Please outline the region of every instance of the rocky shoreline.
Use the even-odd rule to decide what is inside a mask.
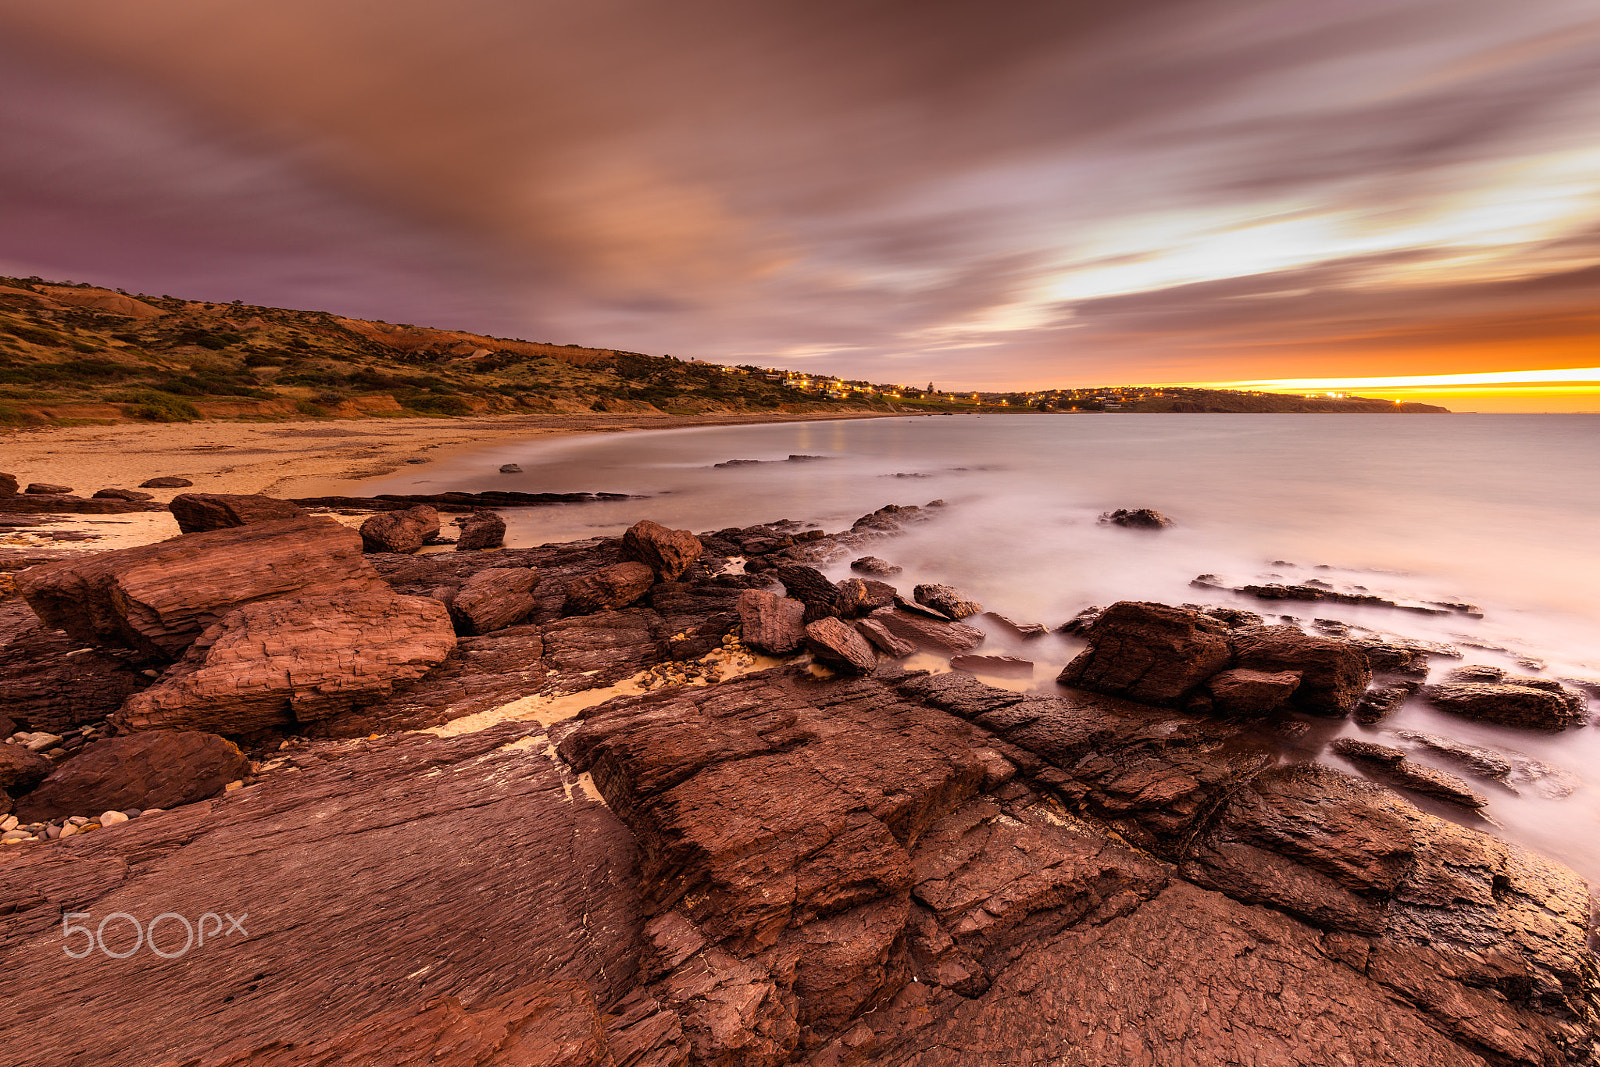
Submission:
[[[1430,648],[1327,623],[1305,630],[1233,608],[1119,602],[1054,628],[1005,618],[946,585],[894,586],[893,539],[910,525],[938,521],[942,504],[885,507],[834,533],[786,520],[696,534],[641,520],[623,537],[502,550],[490,510],[464,511],[453,551],[418,552],[443,540],[436,507],[375,505],[359,531],[285,500],[191,494],[171,508],[187,532],[166,542],[57,560],[16,573],[18,596],[0,600],[0,816],[0,1016],[8,1021],[3,1064],[317,1065],[375,1063],[606,1065],[1106,1064],[1592,1064],[1600,1061],[1600,971],[1591,947],[1591,889],[1570,869],[1494,837],[1477,814],[1497,788],[1561,788],[1552,767],[1422,733],[1335,748],[1363,777],[1315,762],[1319,723],[1380,720],[1407,699],[1468,719],[1556,732],[1588,721],[1590,694],[1557,681],[1468,665],[1429,683]],[[1049,695],[988,684],[1031,663],[988,643],[1000,636],[1081,645]],[[177,924],[224,914],[239,927],[192,948]],[[95,937],[81,955],[63,923],[76,915]],[[130,919],[150,936],[131,953]]]

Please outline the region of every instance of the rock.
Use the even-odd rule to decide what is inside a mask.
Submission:
[[[120,811],[113,810],[109,810],[102,813],[97,819],[103,827],[108,827],[122,824],[130,821],[129,817]]]
[[[377,1063],[475,1067],[495,1062],[597,1067],[611,1063],[594,1003],[616,1004],[637,980],[640,946],[634,846],[624,826],[547,757],[543,727],[518,721],[457,738],[404,735],[356,745],[315,743],[294,749],[301,770],[270,776],[246,791],[136,820],[131,825],[6,857],[0,885],[6,976],[0,999],[8,1043],[28,1063],[293,1065]],[[143,951],[123,961],[96,952],[62,968],[62,912],[86,911],[91,928],[120,909],[145,923],[168,910],[197,925],[207,912],[239,920],[238,930],[225,919],[176,964]],[[169,953],[184,945],[183,925],[168,919],[159,924],[159,942]],[[462,905],[491,898],[519,901],[517,908]],[[108,945],[119,932],[115,921],[104,931]],[[543,946],[530,954],[523,937]]]
[[[1105,607],[1091,606],[1084,609],[1059,627],[1059,632],[1080,637],[1086,637],[1090,629],[1105,611]]]
[[[742,640],[745,645],[755,650],[776,655],[786,655],[799,649],[805,638],[804,618],[805,608],[799,601],[780,596],[767,590],[752,589],[741,592],[737,602],[737,610],[740,618]]]
[[[187,479],[180,477],[167,476],[153,478],[141,483],[140,488],[184,488],[191,487],[194,483]]]
[[[1033,662],[1014,657],[1002,656],[958,655],[949,660],[951,669],[976,673],[1023,677],[1031,677],[1035,666]]]
[[[29,568],[18,576],[19,591],[44,624],[62,629],[82,643],[128,647],[155,658],[177,658],[202,631],[239,605],[285,596],[388,591],[376,572],[362,559],[360,535],[330,518],[307,517],[187,535],[162,542]]]
[[[847,619],[858,618],[893,604],[898,594],[893,587],[881,582],[852,578],[838,583],[834,607],[839,617]]]
[[[448,604],[450,614],[460,632],[467,635],[479,635],[502,629],[523,620],[537,606],[533,591],[539,580],[539,572],[533,568],[491,568],[479,571],[462,584]]]
[[[121,657],[95,648],[85,648],[83,642],[53,629],[35,627],[25,630],[0,649],[0,706],[34,729],[60,733],[68,729],[107,718],[120,707],[126,697],[150,684],[125,653]],[[0,737],[10,733],[6,720],[0,722]]]
[[[643,520],[631,527],[624,535],[622,549],[624,558],[642,563],[652,568],[662,581],[671,581],[677,578],[702,555],[703,548],[699,539],[687,530],[670,530],[650,520]]]
[[[903,568],[889,563],[875,556],[863,556],[852,561],[850,565],[851,569],[875,577],[891,577],[903,573]]]
[[[390,695],[396,686],[416,679],[444,660],[457,643],[445,607],[435,600],[383,592],[371,592],[287,598],[242,605],[206,631],[154,686],[131,697],[112,721],[124,729],[199,729],[227,735],[246,735],[293,725],[299,728]]]
[[[1397,731],[1396,736],[1414,743],[1478,776],[1496,781],[1514,793],[1529,792],[1548,799],[1562,799],[1574,793],[1579,783],[1577,776],[1522,753],[1492,750],[1436,735],[1412,731]]]
[[[85,810],[171,808],[215,796],[222,788],[250,771],[250,761],[230,742],[212,734],[174,729],[152,729],[95,742],[57,768],[46,781],[24,799],[18,809],[33,821],[56,819]]]
[[[847,623],[832,617],[818,620],[805,626],[805,646],[819,661],[850,673],[869,673],[876,667],[876,656],[870,644]]]
[[[517,463],[507,463],[502,465],[498,468],[500,473],[523,473],[522,469]]]
[[[1234,636],[1234,666],[1266,672],[1298,671],[1302,677],[1290,700],[1295,707],[1316,715],[1345,716],[1353,709],[1371,680],[1371,671],[1363,650],[1350,642],[1305,634],[1295,627],[1285,625],[1240,632]]]
[[[854,625],[859,633],[884,654],[894,658],[903,658],[918,652],[918,647],[915,643],[898,637],[878,618],[868,618],[856,621]]]
[[[567,613],[582,615],[625,607],[641,600],[650,590],[656,579],[655,571],[645,563],[625,562],[606,567],[566,585]]]
[[[1442,677],[1443,683],[1497,683],[1502,681],[1506,675],[1504,669],[1496,666],[1472,664],[1453,668]]]
[[[180,494],[172,499],[168,506],[178,523],[180,530],[186,534],[243,526],[255,523],[270,522],[307,516],[305,509],[291,502],[261,495],[199,494]]]
[[[53,773],[55,764],[46,757],[18,744],[0,743],[0,790],[14,797],[27,793]]]
[[[965,598],[959,591],[948,586],[937,584],[925,584],[914,587],[914,597],[916,602],[933,609],[956,621],[983,612],[983,605]]]
[[[365,520],[359,528],[365,551],[372,552],[414,553],[440,532],[439,513],[433,508],[423,504],[404,510],[379,513]]]
[[[1356,721],[1363,725],[1373,725],[1388,717],[1421,687],[1419,682],[1411,681],[1379,687],[1369,688],[1362,696],[1355,709],[1354,716]]]
[[[1362,765],[1379,781],[1403,789],[1408,789],[1477,810],[1487,806],[1487,798],[1471,789],[1467,783],[1453,775],[1409,760],[1403,750],[1352,738],[1340,738],[1331,743],[1332,750],[1345,758]]]
[[[1026,640],[1033,640],[1047,635],[1050,631],[1046,626],[1036,623],[1018,623],[1006,616],[993,612],[985,612],[982,617],[986,620],[1014,636]]]
[[[1235,667],[1215,674],[1204,685],[1211,697],[1214,709],[1221,714],[1253,716],[1269,714],[1285,706],[1301,683],[1301,673],[1297,671],[1268,672]]]
[[[23,492],[30,495],[61,495],[73,492],[71,487],[46,483],[30,483]]]
[[[2,741],[16,731],[16,723],[10,718],[3,714],[0,714],[0,741]]]
[[[455,551],[465,551],[498,548],[502,546],[506,530],[504,519],[496,513],[488,510],[478,510],[458,520],[459,532]]]
[[[1138,509],[1120,509],[1102,514],[1098,520],[1101,525],[1115,525],[1127,528],[1150,529],[1161,529],[1176,525],[1172,520],[1154,509],[1142,508]]]
[[[963,623],[930,618],[910,613],[897,607],[880,609],[869,618],[881,625],[897,638],[923,648],[949,653],[964,653],[977,648],[986,638],[982,631]]]
[[[1187,693],[1228,664],[1229,646],[1221,624],[1192,611],[1151,603],[1123,601],[1110,606],[1087,630],[1088,647],[1063,669],[1057,682],[1151,704],[1175,707]]]
[[[144,501],[153,499],[153,494],[143,493],[134,490],[115,488],[107,488],[96,491],[91,497],[97,499],[117,499],[131,501]]]
[[[0,473],[0,497],[5,497],[17,495],[19,491],[19,484],[18,480],[14,475],[6,473]]]
[[[1530,729],[1559,730],[1583,724],[1587,718],[1583,697],[1558,687],[1558,691],[1524,685],[1480,682],[1476,683],[1449,683],[1424,686],[1420,691],[1422,699],[1435,708],[1465,718]]]
[[[805,619],[807,623],[835,615],[839,589],[814,567],[799,565],[785,565],[777,568],[775,575],[784,586],[788,596],[801,602],[805,607]]]

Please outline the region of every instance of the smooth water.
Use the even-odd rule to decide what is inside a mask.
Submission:
[[[486,448],[383,483],[374,492],[485,490],[622,492],[648,499],[507,511],[513,546],[617,534],[642,517],[698,532],[792,517],[836,531],[881,505],[946,501],[933,520],[871,550],[906,569],[896,585],[943,581],[1013,619],[1059,625],[1085,607],[1126,599],[1232,605],[1266,614],[1328,619],[1461,645],[1466,661],[1528,671],[1518,661],[1543,660],[1545,677],[1600,677],[1600,415],[1167,415],[1105,414],[1049,416],[938,416],[589,435]],[[1548,735],[1471,723],[1412,705],[1371,731],[1346,722],[1313,735],[1313,748],[1342,733],[1393,743],[1396,729],[1422,730],[1530,755],[1578,775],[1585,783],[1569,798],[1549,801],[1476,782],[1493,799],[1486,815],[1507,835],[1563,860],[1600,883],[1600,726]],[[1269,602],[1189,585],[1202,572],[1229,583],[1322,579],[1397,599],[1468,601],[1483,609],[1482,620],[1325,603]],[[1078,643],[1053,636],[1026,645],[995,636],[986,651],[1025,655],[1037,663],[1034,686],[1046,691]],[[1157,533],[1097,525],[1098,514],[1118,507],[1159,509],[1180,525]],[[731,458],[782,461],[792,454],[825,458],[715,469]],[[1453,771],[1452,766],[1415,751],[1412,758]],[[1459,662],[1435,657],[1435,677]],[[517,462],[524,474],[499,474],[506,462]]]

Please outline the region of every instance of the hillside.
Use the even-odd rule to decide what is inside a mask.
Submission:
[[[886,410],[885,403],[809,396],[753,368],[729,368],[631,352],[497,338],[464,332],[346,319],[333,314],[126,294],[87,286],[0,277],[0,424],[59,423],[90,419],[143,418],[161,422],[208,417],[459,415],[479,413],[664,412],[675,414],[770,411],[795,413]]]
[[[131,419],[171,422],[203,418],[349,417],[415,415],[626,413],[703,414],[1002,411],[1018,413],[1094,412],[1444,412],[1444,408],[1351,397],[1310,397],[1169,387],[1114,387],[1006,393],[951,393],[800,374],[755,366],[729,367],[633,352],[492,337],[473,333],[342,318],[334,314],[129,294],[85,285],[0,277],[0,425],[41,425]]]

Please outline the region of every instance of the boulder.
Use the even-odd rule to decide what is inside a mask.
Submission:
[[[187,534],[307,516],[307,511],[292,502],[259,495],[202,494],[179,494],[168,505],[183,533]]]
[[[138,502],[153,499],[153,494],[139,492],[135,490],[116,488],[106,488],[97,491],[92,495],[92,499],[115,499]]]
[[[566,587],[566,613],[580,615],[625,607],[641,600],[655,583],[656,578],[654,570],[646,564],[635,562],[624,562],[607,567],[571,582]]]
[[[199,634],[237,606],[284,596],[379,591],[389,588],[362,557],[359,533],[330,519],[309,516],[186,535],[154,544],[32,567],[18,576],[18,590],[45,625],[60,628],[83,643],[130,647],[148,656],[171,659],[180,655]]]
[[[23,492],[32,495],[58,495],[67,494],[73,491],[72,487],[47,483],[30,483]]]
[[[983,605],[966,598],[958,591],[951,587],[940,584],[924,584],[915,586],[914,595],[916,602],[933,609],[956,621],[983,612]]]
[[[0,497],[17,495],[19,491],[19,481],[14,475],[7,473],[0,473]]]
[[[1254,716],[1268,714],[1285,706],[1301,682],[1301,673],[1296,671],[1267,672],[1234,667],[1214,675],[1205,684],[1205,689],[1211,695],[1214,710],[1223,714]]]
[[[835,608],[840,618],[852,619],[867,615],[879,609],[892,605],[898,596],[897,591],[893,587],[881,582],[852,578],[838,583],[838,592],[835,602]]]
[[[662,581],[671,581],[679,576],[702,555],[703,548],[699,539],[689,531],[669,529],[649,520],[643,520],[631,527],[623,536],[622,552],[625,559],[642,563],[652,568]]]
[[[61,733],[78,726],[100,722],[118,710],[126,697],[150,684],[125,651],[120,655],[97,648],[85,648],[83,642],[54,629],[32,626],[0,648],[0,708],[30,729]],[[7,718],[0,722],[0,738],[7,734]]]
[[[140,484],[140,488],[184,488],[191,487],[194,483],[186,478],[170,476],[151,478]]]
[[[959,655],[951,658],[950,662],[951,669],[983,674],[1023,677],[1031,677],[1036,666],[1033,662],[1014,657],[1003,656]]]
[[[784,655],[796,651],[805,640],[805,628],[803,622],[805,607],[800,602],[766,590],[750,589],[742,592],[737,599],[737,609],[741,622],[742,642],[751,649],[776,655]]]
[[[500,473],[522,473],[522,468],[517,463],[507,463],[502,465],[498,468]]]
[[[1138,509],[1121,509],[1101,514],[1098,521],[1103,525],[1115,525],[1127,528],[1150,529],[1159,529],[1175,526],[1175,522],[1155,509],[1142,508]]]
[[[1464,718],[1532,729],[1559,730],[1583,724],[1587,717],[1582,696],[1557,686],[1557,691],[1527,685],[1486,682],[1460,682],[1424,686],[1420,691],[1422,698],[1433,707]]]
[[[858,632],[874,646],[885,654],[894,658],[903,658],[918,652],[918,647],[915,643],[897,636],[878,618],[869,618],[856,621],[855,625]]]
[[[897,607],[880,609],[869,618],[880,624],[897,638],[923,648],[949,653],[964,653],[977,648],[985,638],[984,632],[964,623],[931,618],[911,613]]]
[[[379,513],[365,520],[359,529],[365,550],[369,552],[413,553],[439,534],[440,524],[438,511],[426,505],[420,505],[404,510]]]
[[[805,646],[819,661],[848,673],[869,673],[876,667],[876,656],[871,645],[848,624],[836,618],[828,617],[809,624],[805,628]]]
[[[1360,698],[1354,711],[1355,720],[1362,725],[1373,725],[1383,720],[1404,704],[1406,700],[1420,689],[1420,682],[1406,681],[1388,685],[1369,688]]]
[[[49,758],[28,749],[25,745],[0,742],[0,790],[13,796],[19,796],[28,792],[51,775],[56,766]]]
[[[1298,671],[1301,676],[1300,683],[1289,700],[1294,706],[1315,715],[1344,716],[1351,712],[1371,681],[1371,669],[1363,648],[1348,641],[1305,634],[1293,626],[1286,625],[1239,632],[1234,635],[1234,666],[1266,672]]]
[[[227,735],[246,735],[325,720],[351,708],[388,697],[397,685],[417,679],[442,661],[457,645],[445,606],[434,600],[375,591],[278,599],[240,606],[209,628],[151,688],[131,696],[112,721],[124,729],[199,729]]]
[[[469,577],[449,601],[450,614],[460,632],[467,635],[479,635],[502,629],[523,620],[536,606],[533,591],[539,580],[539,572],[533,568],[487,568]]]
[[[805,605],[805,619],[807,623],[835,615],[839,589],[816,568],[803,565],[785,565],[776,568],[775,575],[784,586],[787,594]]]
[[[1176,706],[1188,693],[1228,664],[1230,652],[1223,625],[1194,611],[1152,603],[1120,601],[1106,609],[1086,631],[1089,646],[1064,668],[1057,679],[1059,683],[1162,706]]]
[[[875,577],[891,577],[902,573],[903,569],[899,566],[891,564],[875,556],[865,556],[853,560],[850,565],[852,570]]]
[[[1339,738],[1330,746],[1334,752],[1364,767],[1373,778],[1385,784],[1421,793],[1475,810],[1488,806],[1487,798],[1473,790],[1467,783],[1454,775],[1410,760],[1402,750],[1353,738]]]
[[[1004,615],[994,612],[983,612],[984,619],[1015,637],[1025,640],[1033,640],[1047,635],[1050,631],[1045,625],[1037,623],[1019,623]]]
[[[503,545],[506,528],[505,520],[494,511],[478,510],[456,521],[460,527],[455,551],[466,551],[498,548]]]
[[[172,808],[221,793],[228,783],[246,777],[250,763],[234,744],[215,734],[190,730],[152,730],[97,741],[63,764],[19,805],[19,816],[33,822],[110,810]]]

